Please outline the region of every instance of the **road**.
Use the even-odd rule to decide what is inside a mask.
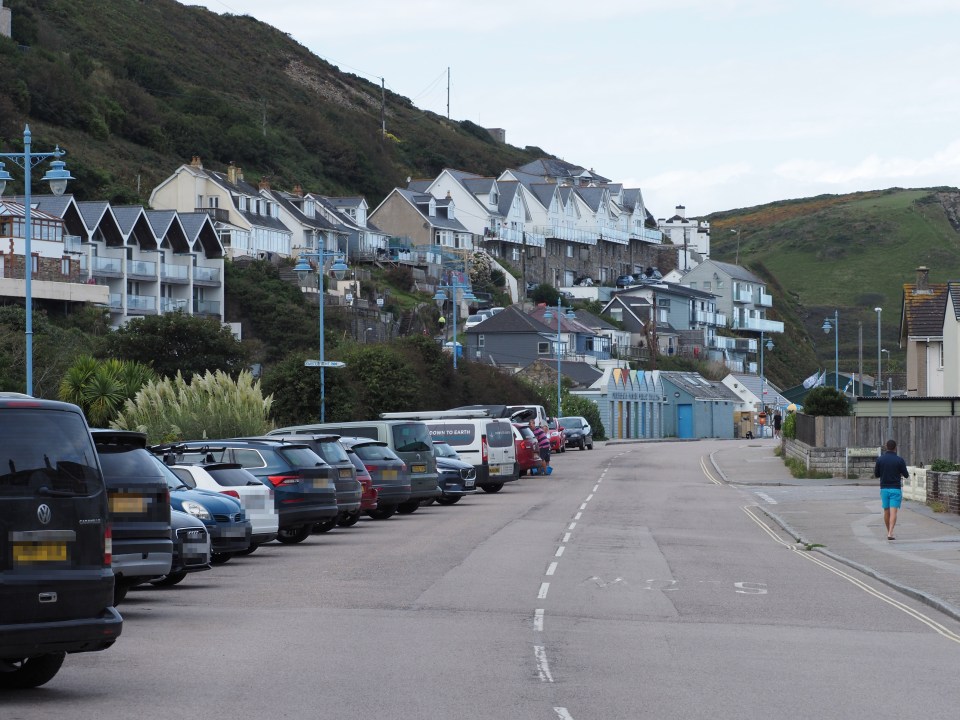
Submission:
[[[61,673],[43,689],[0,698],[0,716],[5,720],[52,718],[118,720],[184,717],[251,718],[560,719],[633,718],[955,718],[960,694],[953,676],[960,660],[960,624],[848,568],[799,548],[756,509],[756,489],[721,483],[704,459],[724,442],[618,444],[555,456],[553,476],[523,479],[495,495],[479,494],[450,507],[433,506],[385,521],[364,520],[354,528],[311,537],[298,547],[271,545],[166,590],[134,590],[122,606],[125,632],[115,647],[103,653],[69,656]]]

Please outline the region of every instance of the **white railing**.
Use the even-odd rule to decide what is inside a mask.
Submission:
[[[628,244],[630,240],[630,236],[629,232],[613,228],[602,227],[598,229],[598,233],[601,239],[606,241],[615,242],[619,244]]]
[[[745,318],[741,320],[735,320],[733,326],[733,330],[747,330],[780,333],[784,332],[784,322],[763,319],[749,318]]]
[[[757,340],[753,339],[728,337],[729,336],[714,336],[710,343],[710,347],[722,350],[735,351],[747,353],[748,352],[753,353],[757,352]]]
[[[174,312],[180,310],[187,310],[187,300],[174,298],[162,297],[160,303],[161,312],[164,313]]]
[[[589,231],[573,228],[556,225],[549,227],[534,227],[533,232],[548,238],[552,238],[580,243],[588,245],[596,245],[599,233],[595,230]]]
[[[753,295],[752,291],[745,290],[738,287],[735,291],[733,297],[734,302],[743,303],[753,303]]]
[[[82,253],[82,240],[80,236],[72,235],[63,235],[64,251],[67,253]]]
[[[156,300],[155,296],[127,295],[127,311],[153,312],[156,307]]]
[[[161,264],[161,280],[174,280],[187,281],[189,278],[189,270],[188,266],[166,263]]]
[[[696,310],[694,312],[694,322],[715,326],[725,327],[727,322],[726,314]]]
[[[92,268],[94,273],[108,273],[122,275],[121,258],[114,258],[96,256],[92,258]]]
[[[194,280],[207,281],[220,281],[220,271],[218,268],[214,268],[199,266],[194,266]]]
[[[220,315],[220,301],[194,301],[194,312],[198,314]]]
[[[133,260],[129,260],[127,264],[127,270],[128,274],[156,277],[156,262],[151,261]]]
[[[772,295],[768,294],[761,290],[759,294],[759,300],[758,304],[763,307],[773,307],[773,300]]]
[[[661,244],[663,240],[663,235],[662,231],[648,228],[643,228],[642,238],[644,241]]]

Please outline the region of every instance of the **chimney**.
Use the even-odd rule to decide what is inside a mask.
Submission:
[[[200,157],[196,155],[191,158],[190,166],[202,170],[203,168]]]
[[[681,219],[686,220],[685,211],[685,207],[682,205],[677,205],[675,209],[675,214],[681,218]]]
[[[451,192],[448,190],[446,194],[446,199],[448,200],[452,199]]]
[[[227,168],[227,181],[233,184],[236,184],[240,176],[239,169],[232,161]]]
[[[261,178],[259,182],[258,186],[260,190],[271,190],[270,181],[265,178]]]
[[[916,292],[923,293],[929,292],[929,269],[924,266],[919,266],[917,269]]]
[[[293,194],[299,197],[303,197],[304,194],[302,186],[299,183],[294,186],[293,190]]]

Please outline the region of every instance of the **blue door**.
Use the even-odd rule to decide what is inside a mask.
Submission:
[[[678,437],[681,438],[689,439],[694,437],[693,408],[692,404],[677,404],[678,433]]]

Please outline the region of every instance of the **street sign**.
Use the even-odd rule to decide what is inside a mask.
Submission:
[[[341,368],[345,367],[345,363],[341,361],[322,361],[309,359],[304,362],[305,367],[313,367],[336,368]]]

